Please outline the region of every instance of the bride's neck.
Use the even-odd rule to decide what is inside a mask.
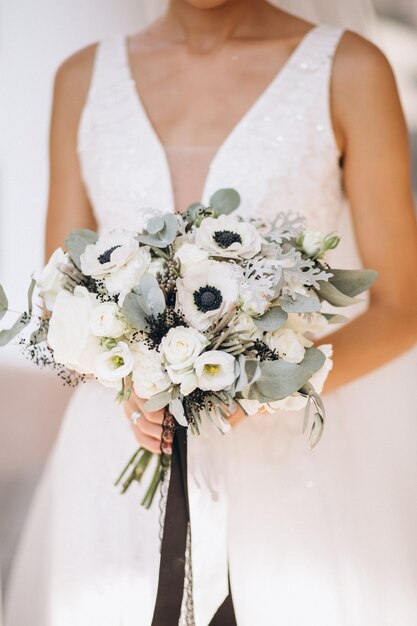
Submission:
[[[186,43],[190,49],[197,53],[206,53],[221,47],[224,42],[232,37],[250,37],[255,35],[259,23],[271,7],[265,0],[230,0],[211,8],[202,8],[195,6],[184,0],[170,0],[169,6],[164,18],[164,29],[170,37],[178,42]]]

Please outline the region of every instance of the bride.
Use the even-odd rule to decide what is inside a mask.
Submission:
[[[407,133],[391,68],[378,48],[360,36],[338,27],[310,23],[261,0],[171,0],[165,14],[145,30],[129,37],[113,37],[79,51],[61,66],[56,77],[51,130],[51,171],[46,246],[48,256],[73,228],[141,228],[148,207],[178,212],[221,187],[238,188],[242,199],[240,215],[272,217],[279,209],[303,213],[311,229],[342,232],[342,243],[329,260],[334,267],[373,267],[380,272],[369,301],[356,311],[355,319],[327,338],[334,345],[334,366],[326,387],[327,426],[322,443],[310,452],[302,433],[299,413],[260,414],[245,418],[236,411],[231,435],[189,439],[189,484],[193,593],[184,623],[250,626],[411,626],[417,623],[417,504],[415,494],[417,431],[415,416],[415,353],[409,351],[416,339],[417,241],[411,190]],[[14,565],[7,600],[6,626],[151,626],[158,581],[160,552],[158,503],[149,512],[139,508],[142,486],[135,485],[121,498],[112,482],[137,443],[157,453],[160,447],[161,414],[144,412],[142,399],[135,395],[123,409],[113,403],[113,392],[91,381],[74,394],[35,498]]]

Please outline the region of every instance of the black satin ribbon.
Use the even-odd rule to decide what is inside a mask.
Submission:
[[[187,472],[187,428],[177,425],[174,434],[172,448],[170,481],[168,489],[165,518],[161,550],[161,556],[158,587],[155,608],[151,626],[177,626],[180,617],[184,586],[185,572],[187,529],[190,518],[189,511]],[[215,615],[210,626],[236,626],[236,621],[230,593]]]

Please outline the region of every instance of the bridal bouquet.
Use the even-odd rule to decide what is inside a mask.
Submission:
[[[371,270],[331,270],[322,259],[326,251],[337,246],[340,237],[305,230],[304,220],[279,212],[273,220],[245,220],[233,213],[240,201],[237,192],[227,188],[214,193],[208,206],[193,204],[184,215],[151,213],[145,231],[138,233],[119,229],[100,236],[89,230],[74,230],[66,240],[66,252],[57,248],[36,283],[49,315],[40,317],[27,343],[36,361],[53,363],[66,378],[69,371],[96,378],[101,384],[115,389],[118,401],[127,399],[132,389],[146,401],[147,412],[165,408],[177,423],[199,434],[208,419],[223,433],[230,429],[228,417],[237,405],[248,415],[264,410],[305,408],[304,431],[310,423],[310,408],[314,407],[310,433],[311,446],[317,443],[323,430],[324,408],[319,395],[332,364],[330,345],[313,346],[313,337],[331,323],[345,321],[343,317],[322,311],[322,302],[341,307],[357,302],[355,296],[369,287],[377,275]],[[140,480],[153,455],[140,448],[125,468],[117,483],[125,476],[124,491],[135,480]],[[34,319],[31,302],[35,281],[31,283],[28,311],[19,317],[13,327],[0,333],[0,345],[8,342]],[[162,473],[160,458],[143,504],[149,507]],[[0,287],[0,316],[8,309],[6,296]]]

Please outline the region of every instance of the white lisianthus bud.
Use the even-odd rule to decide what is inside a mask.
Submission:
[[[197,264],[208,259],[208,252],[202,248],[194,244],[186,242],[179,247],[175,253],[174,258],[180,262],[181,277],[188,268],[193,267]]]
[[[171,379],[175,383],[181,383],[188,374],[194,370],[194,365],[197,357],[208,344],[206,337],[196,329],[182,326],[178,326],[170,329],[166,335],[162,338],[160,346],[160,351],[168,373]]]
[[[305,353],[305,349],[298,334],[292,330],[287,328],[282,328],[275,331],[266,333],[264,340],[270,348],[277,351],[278,355],[283,359],[291,363],[299,363],[303,360]]]
[[[128,346],[125,342],[118,342],[114,348],[101,354],[96,357],[96,375],[99,381],[105,386],[120,388],[122,379],[131,373],[134,365],[134,357]]]
[[[91,331],[95,336],[100,337],[117,338],[121,336],[125,330],[125,326],[121,318],[121,314],[120,309],[116,303],[112,302],[106,302],[100,304],[93,309],[90,320],[90,325]]]
[[[45,267],[42,271],[36,283],[39,290],[39,294],[44,300],[46,308],[50,311],[53,311],[53,309],[57,295],[62,289],[66,278],[58,268],[60,264],[68,262],[68,255],[63,252],[62,248],[59,247],[54,251]]]
[[[231,386],[235,379],[235,358],[230,354],[220,350],[213,350],[202,353],[195,361],[195,370],[198,380],[198,387],[203,390],[219,391]]]
[[[307,255],[311,257],[316,256],[320,254],[323,248],[323,238],[320,232],[316,230],[312,231],[308,231],[304,234],[302,243],[302,247],[304,251]]]

